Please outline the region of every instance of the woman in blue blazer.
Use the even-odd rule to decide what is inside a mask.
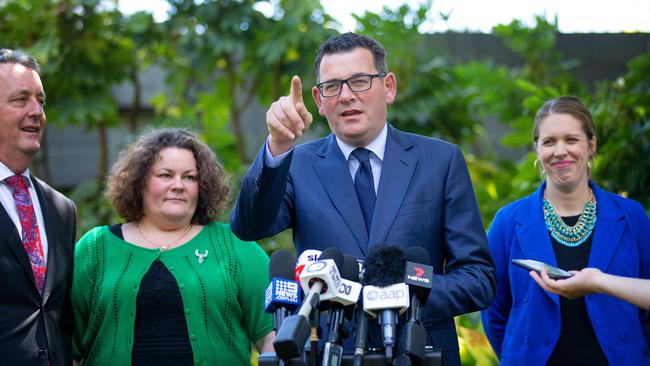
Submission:
[[[567,270],[579,270],[586,267],[594,267],[611,274],[630,277],[650,278],[650,220],[639,203],[602,190],[590,178],[590,169],[596,150],[595,128],[590,114],[578,98],[560,97],[545,103],[536,115],[533,133],[535,149],[545,181],[536,192],[504,207],[497,213],[488,233],[488,238],[497,271],[497,292],[494,303],[481,314],[485,332],[502,365],[650,365],[648,354],[648,341],[643,334],[642,323],[646,314],[631,304],[605,294],[593,294],[570,300],[545,291],[529,275],[528,271],[510,264],[512,259],[533,259]]]

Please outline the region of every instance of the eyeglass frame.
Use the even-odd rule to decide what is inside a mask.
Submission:
[[[385,72],[382,73],[370,74],[361,74],[355,75],[349,78],[341,80],[334,80],[326,81],[316,84],[316,87],[319,91],[320,95],[324,98],[330,98],[338,96],[342,93],[344,83],[346,85],[347,85],[351,92],[363,92],[372,89],[372,82],[374,78],[384,77],[388,74]],[[370,77],[369,87],[367,89],[359,90],[354,90],[348,82],[351,80],[361,77]],[[322,86],[329,83],[333,83],[334,82],[339,83],[339,90],[337,94],[325,96],[323,92]]]

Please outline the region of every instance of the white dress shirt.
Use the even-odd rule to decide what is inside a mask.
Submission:
[[[386,144],[387,136],[387,122],[381,131],[365,148],[371,152],[369,159],[372,170],[375,193],[378,192],[379,183]],[[351,153],[356,147],[348,144],[336,137],[336,141],[347,161],[351,176],[354,182],[355,175],[360,163]],[[274,168],[281,164],[284,159],[293,149],[293,148],[286,152],[275,157],[273,157],[268,147],[268,142],[267,140],[265,158],[265,165],[271,168]]]

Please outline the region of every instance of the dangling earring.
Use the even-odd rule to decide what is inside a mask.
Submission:
[[[593,166],[594,164],[592,159],[590,159],[589,161],[588,159],[587,165],[589,170],[592,170],[593,168]]]

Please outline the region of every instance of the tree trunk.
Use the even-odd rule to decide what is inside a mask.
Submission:
[[[98,194],[102,193],[106,176],[107,176],[108,154],[107,129],[106,123],[100,122],[97,126],[98,136],[99,156],[97,176],[98,184]]]
[[[246,152],[246,141],[242,130],[241,121],[241,109],[238,105],[237,82],[237,78],[235,70],[234,71],[232,60],[228,59],[226,66],[226,71],[228,79],[228,86],[231,103],[230,104],[230,119],[234,134],[235,134],[235,143],[240,162],[243,164],[249,164],[250,162]]]
[[[141,85],[139,81],[138,74],[138,68],[134,66],[131,73],[131,80],[133,84],[134,92],[130,111],[128,117],[128,126],[129,132],[133,135],[135,135],[137,131],[137,123],[141,106]]]

